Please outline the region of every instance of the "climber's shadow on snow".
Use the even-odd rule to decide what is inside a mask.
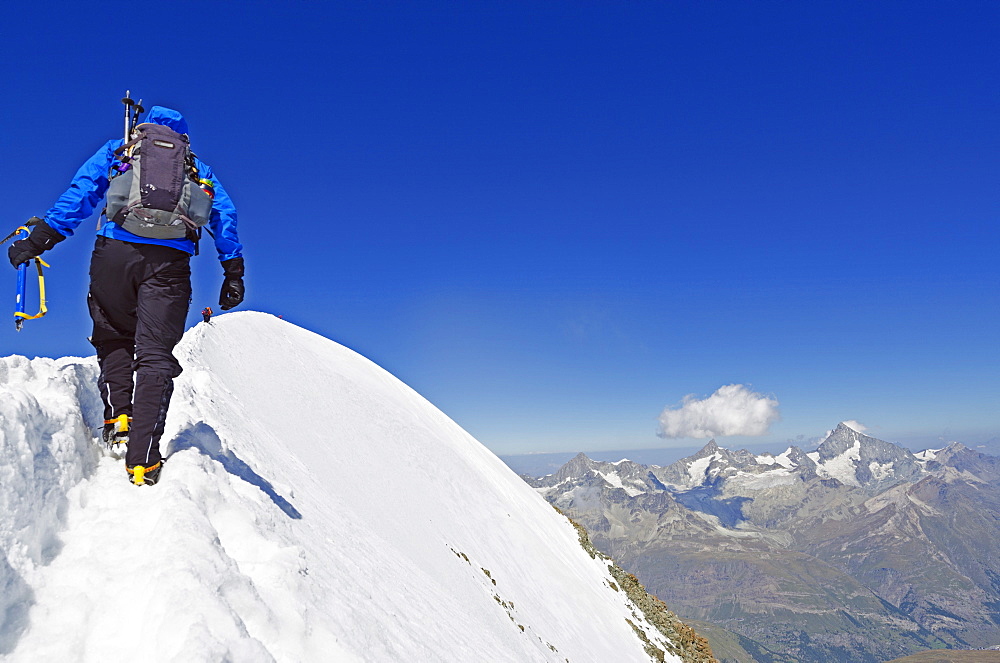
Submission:
[[[21,636],[29,624],[29,613],[32,606],[35,602],[35,593],[28,585],[22,576],[10,565],[5,555],[0,553],[0,587],[3,587],[4,594],[0,601],[0,657],[11,653],[16,647]]]
[[[223,447],[221,440],[215,430],[205,422],[200,422],[182,431],[171,441],[171,454],[187,449],[194,449],[203,453],[221,464],[226,471],[259,488],[290,518],[301,520],[302,516],[292,504],[275,491],[273,486],[230,450]]]

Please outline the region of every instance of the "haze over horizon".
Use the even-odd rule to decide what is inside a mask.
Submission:
[[[735,451],[744,449],[757,454],[768,453],[778,455],[793,446],[808,452],[815,451],[835,429],[831,429],[821,436],[807,439],[790,439],[782,441],[749,438],[731,439],[723,438],[699,441],[691,446],[656,447],[629,449],[578,449],[571,451],[542,451],[514,454],[499,454],[500,458],[516,473],[539,477],[553,473],[581,452],[593,460],[608,462],[628,460],[644,465],[666,466],[678,460],[695,455],[712,442],[723,448]],[[991,456],[1000,456],[1000,435],[984,440],[969,440],[949,439],[941,436],[882,440],[898,445],[915,453],[927,450],[939,450],[954,443],[959,443],[979,453]],[[849,421],[844,423],[860,433],[876,439],[882,438],[857,421]]]
[[[181,0],[170,7],[182,26],[170,34],[174,51],[188,58],[168,67],[101,41],[110,29],[153,11],[153,4],[80,6],[36,2],[11,11],[0,51],[6,93],[0,101],[8,231],[51,206],[81,163],[120,129],[122,93],[180,110],[190,122],[193,148],[216,172],[239,208],[247,271],[246,309],[270,312],[357,350],[405,381],[497,454],[700,447],[713,436],[730,449],[814,440],[841,421],[860,421],[878,439],[927,447],[957,439],[973,448],[1000,437],[1000,312],[996,181],[1000,166],[998,5],[994,3],[529,3],[369,2],[229,5]],[[86,294],[93,223],[85,220],[75,236],[47,253],[50,314],[16,332],[0,324],[0,355],[91,356]],[[217,303],[221,272],[209,244],[194,261],[193,326],[203,305]]]

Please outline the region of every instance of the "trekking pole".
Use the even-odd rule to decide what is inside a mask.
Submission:
[[[39,312],[33,316],[25,313],[27,282],[28,261],[22,262],[17,269],[18,273],[14,315],[16,331],[20,331],[24,320],[37,319],[43,317],[47,312],[43,267],[50,267],[39,256],[34,259],[37,270],[39,286]],[[41,220],[37,217],[33,217],[25,224],[0,241],[0,245],[12,238],[25,239],[30,235],[29,227],[34,225]]]
[[[129,90],[127,90],[125,97],[120,101],[125,105],[124,122],[124,140],[126,143],[129,141],[131,132],[131,109],[135,102],[131,99]]]
[[[132,131],[134,131],[136,126],[139,115],[143,113],[145,109],[142,105],[142,99],[140,98],[137,104],[134,105],[132,116],[129,135],[131,136]]]

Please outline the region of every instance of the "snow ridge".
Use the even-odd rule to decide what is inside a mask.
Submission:
[[[662,650],[669,644],[615,586],[607,564],[583,551],[573,526],[485,448],[414,391],[383,370],[345,347],[267,315],[246,312],[222,315],[189,331],[176,352],[186,372],[178,379],[164,440],[169,457],[161,483],[148,489],[129,486],[120,462],[100,454],[92,436],[101,419],[93,359],[31,360],[15,357],[0,360],[0,506],[5,514],[0,532],[0,655],[11,662],[70,658],[86,661],[122,660],[142,641],[157,643],[148,660],[358,661],[409,660],[581,661],[588,660],[649,661],[635,628]]]

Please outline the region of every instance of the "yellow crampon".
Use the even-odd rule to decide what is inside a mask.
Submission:
[[[126,414],[122,414],[116,418],[109,420],[105,420],[105,424],[116,424],[115,433],[127,433],[129,430],[130,417]]]
[[[161,467],[161,462],[158,462],[149,467],[145,467],[140,465],[129,468],[129,467],[126,468],[128,473],[132,475],[132,483],[136,485],[145,485],[145,475],[156,470]]]
[[[104,421],[106,427],[104,436],[106,445],[112,449],[119,444],[127,444],[128,440],[128,435],[131,419],[128,415],[123,414],[115,418]],[[113,426],[110,432],[107,426]]]

